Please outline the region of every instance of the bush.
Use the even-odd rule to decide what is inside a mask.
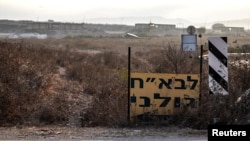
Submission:
[[[79,51],[80,46],[72,47],[69,40],[54,41],[49,39],[45,41],[55,45],[59,42],[70,45],[61,48],[45,47],[44,43],[36,40],[10,40],[0,41],[0,126],[6,125],[27,124],[31,125],[44,124],[63,124],[81,126],[122,126],[128,124],[127,117],[127,71],[127,58],[126,54],[119,54],[112,51],[103,51],[102,53],[92,54]],[[204,128],[209,124],[213,123],[213,119],[218,117],[222,123],[246,123],[250,112],[239,112],[239,105],[235,103],[236,99],[246,90],[250,88],[249,66],[243,63],[239,64],[229,63],[229,88],[230,94],[224,97],[216,96],[212,96],[208,94],[208,73],[207,62],[203,61],[203,72],[202,91],[200,105],[198,112],[189,113],[184,109],[171,117],[165,118],[144,118],[149,119],[158,125],[167,125],[172,124],[182,126],[187,126],[197,128]],[[175,44],[169,44],[161,48],[150,48],[158,45],[156,43],[147,45],[147,48],[136,48],[136,52],[131,57],[131,64],[132,72],[173,73],[199,73],[199,63],[198,55],[194,52],[182,52]],[[90,39],[88,42],[85,38],[84,43],[78,43],[83,49],[85,45],[88,49],[94,44],[90,41],[95,39]],[[246,55],[245,58],[230,58],[230,62],[236,62],[237,59],[250,60]],[[102,47],[104,40],[98,42],[97,48]],[[242,47],[247,50],[248,45]],[[128,42],[120,39],[119,42]],[[82,42],[78,38],[76,42]],[[118,43],[113,41],[113,45]],[[135,44],[141,44],[136,41]]]

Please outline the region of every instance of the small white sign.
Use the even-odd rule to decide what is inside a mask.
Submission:
[[[185,51],[196,51],[197,43],[197,37],[194,33],[194,35],[182,35],[182,50]]]

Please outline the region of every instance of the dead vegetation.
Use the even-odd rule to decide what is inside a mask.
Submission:
[[[66,39],[56,40],[52,39],[40,40],[1,40],[0,45],[0,126],[25,125],[35,125],[54,124],[78,126],[121,126],[128,125],[127,114],[127,47],[132,45],[132,72],[183,73],[199,73],[199,58],[197,53],[187,53],[175,48],[179,44],[175,44],[172,37],[168,43],[161,39],[115,39],[113,38],[101,39],[90,38],[92,39]],[[206,128],[207,125],[212,123],[212,118],[219,117],[221,123],[240,123],[247,124],[249,112],[241,112],[241,111],[235,103],[236,99],[247,89],[250,88],[249,79],[249,67],[238,67],[230,66],[230,95],[225,97],[220,97],[208,95],[207,86],[207,73],[206,62],[203,63],[203,77],[201,105],[198,112],[190,113],[184,110],[169,118],[164,123],[199,128]],[[162,121],[154,121],[154,125],[161,125]],[[90,50],[94,51],[97,50],[100,52],[87,52]],[[245,111],[250,108],[244,107]]]

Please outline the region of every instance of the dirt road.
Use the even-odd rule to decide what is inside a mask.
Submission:
[[[162,127],[158,128],[154,127],[147,127],[125,128],[118,128],[96,127],[66,127],[52,126],[48,126],[38,127],[32,126],[30,127],[0,127],[0,140],[47,140],[45,141],[52,140],[59,140],[64,141],[68,140],[72,141],[89,140],[119,140],[124,141],[128,140],[141,141],[149,140],[160,141],[162,140],[167,141],[207,141],[207,130],[196,130],[188,128],[183,129],[176,127]]]

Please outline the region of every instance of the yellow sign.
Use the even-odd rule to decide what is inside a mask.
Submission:
[[[199,96],[199,74],[174,74],[152,73],[131,73],[130,86],[130,120],[133,121],[136,117],[144,114],[163,115],[172,115],[175,110],[183,108],[184,106],[192,108],[197,108],[198,104]]]

